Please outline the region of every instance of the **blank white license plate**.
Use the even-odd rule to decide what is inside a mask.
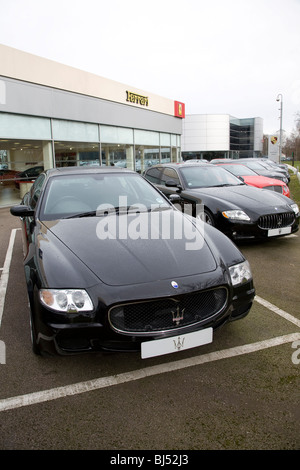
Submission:
[[[142,359],[182,351],[199,346],[206,344],[211,343],[213,339],[213,328],[207,328],[207,329],[163,339],[148,341],[141,344],[141,355]]]
[[[284,227],[282,228],[272,229],[268,230],[268,235],[269,237],[274,236],[283,235],[291,233],[291,227]]]

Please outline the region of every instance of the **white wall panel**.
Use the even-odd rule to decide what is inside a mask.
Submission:
[[[221,151],[225,151],[229,150],[230,125],[229,124],[229,115],[187,115],[183,124],[182,147],[182,151],[205,151],[210,150]]]

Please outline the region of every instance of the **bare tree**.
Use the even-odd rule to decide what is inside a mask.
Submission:
[[[295,128],[290,135],[286,138],[283,149],[283,153],[285,154],[287,158],[290,158],[294,161],[292,162],[300,160],[300,113],[299,111],[296,115],[295,122]]]

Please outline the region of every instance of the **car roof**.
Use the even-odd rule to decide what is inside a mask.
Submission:
[[[188,166],[186,162],[179,162],[177,163],[171,162],[169,163],[163,163],[154,165],[147,169],[147,171],[151,169],[152,168],[171,167],[174,168],[182,168],[191,167],[193,166],[198,168],[201,167],[214,167],[215,165],[207,163],[200,165],[197,163],[189,163]]]
[[[219,166],[231,165],[236,165],[245,166],[244,163],[244,162],[235,161],[232,161],[228,162],[220,162],[216,164]]]
[[[78,167],[77,165],[72,167],[65,167],[53,168],[46,171],[47,176],[50,177],[61,175],[83,174],[104,173],[102,174],[113,173],[131,173],[135,174],[136,172],[132,170],[111,166],[110,167],[100,166],[95,167],[87,166]]]

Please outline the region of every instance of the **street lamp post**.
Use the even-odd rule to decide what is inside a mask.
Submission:
[[[280,101],[280,133],[279,150],[279,163],[281,162],[282,156],[282,119],[283,101],[283,97],[281,93],[277,95],[276,101]]]

